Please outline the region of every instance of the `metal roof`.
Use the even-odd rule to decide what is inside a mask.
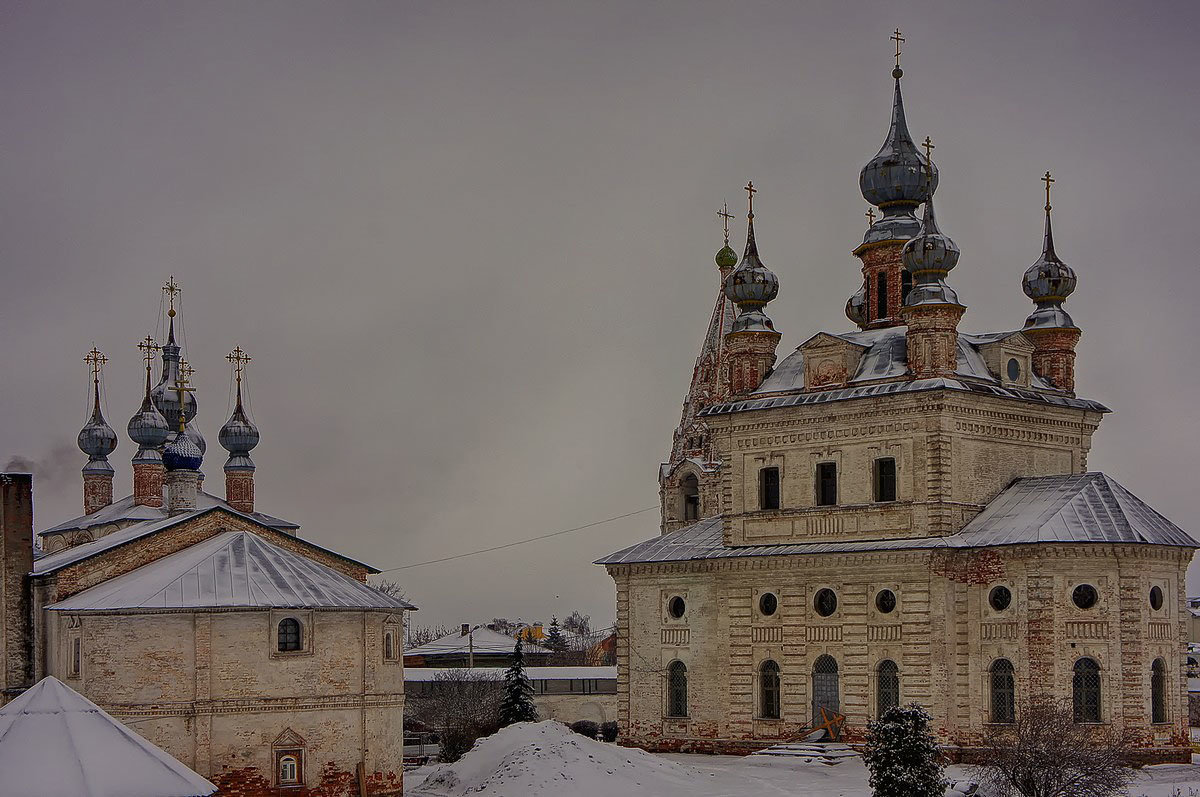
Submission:
[[[34,561],[32,574],[36,576],[44,575],[99,554],[118,546],[150,535],[213,511],[224,511],[266,527],[281,530],[261,522],[253,515],[238,512],[222,503],[171,516],[160,517],[127,526],[93,541],[37,557]],[[292,535],[299,543],[335,556],[353,564],[366,568],[371,573],[380,572],[375,568],[302,538]]]
[[[457,631],[417,647],[404,651],[405,656],[425,656],[467,654],[471,652],[475,654],[511,654],[516,644],[516,638],[492,630],[483,625],[472,629],[467,635]],[[523,645],[523,653],[528,654],[548,654],[552,652],[548,649],[527,641]]]
[[[165,507],[153,507],[135,504],[132,495],[121,499],[90,514],[77,517],[42,531],[38,535],[55,532],[85,529],[100,525],[125,522],[141,522],[149,520],[161,520],[170,516]],[[290,530],[299,528],[298,524],[258,512],[245,514],[261,524],[275,528]],[[203,510],[215,507],[220,507],[234,511],[226,501],[200,490],[197,494],[197,509]]]
[[[0,769],[5,797],[45,797],[49,795],[88,795],[94,797],[205,797],[217,791],[214,785],[130,729],[51,675],[39,682],[0,710]]]
[[[641,542],[597,560],[596,564],[608,565],[712,559],[890,550],[950,548],[971,548],[1034,543],[1129,543],[1188,547],[1200,547],[1200,543],[1103,473],[1018,478],[957,534],[944,537],[819,542],[741,546],[724,546],[721,516],[708,518],[690,526]]]
[[[291,552],[247,531],[228,531],[86,590],[46,608],[58,611],[114,611],[267,608],[369,609],[412,609],[411,605],[297,553]]]

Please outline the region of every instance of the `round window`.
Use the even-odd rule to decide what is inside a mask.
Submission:
[[[776,595],[768,592],[761,595],[759,602],[759,609],[762,615],[767,616],[771,616],[776,613],[778,606],[778,599]]]
[[[822,588],[815,594],[814,605],[815,610],[821,617],[827,617],[831,615],[836,611],[837,605],[837,597],[834,591],[826,588]]]
[[[1072,597],[1073,602],[1079,609],[1090,609],[1098,602],[1098,594],[1095,588],[1089,584],[1080,584],[1073,590]]]
[[[1001,612],[1007,609],[1011,602],[1011,591],[1006,587],[1001,585],[993,588],[989,594],[989,604],[996,612]]]
[[[888,589],[883,589],[878,592],[876,596],[875,603],[877,609],[880,613],[887,614],[892,612],[896,606],[896,597],[894,592]]]
[[[1009,358],[1007,365],[1007,375],[1010,381],[1019,381],[1021,374],[1021,366],[1019,361],[1014,358]]]
[[[683,598],[679,596],[673,596],[668,602],[668,612],[672,618],[679,619],[684,615],[686,609],[686,605]]]
[[[1163,594],[1161,588],[1157,586],[1153,586],[1150,590],[1149,599],[1151,607],[1155,612],[1161,609],[1163,605]]]

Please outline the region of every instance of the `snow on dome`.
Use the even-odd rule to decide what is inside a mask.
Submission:
[[[45,797],[49,795],[88,795],[92,797],[205,797],[217,791],[214,785],[107,714],[101,708],[50,675],[0,710],[0,789],[5,797]]]

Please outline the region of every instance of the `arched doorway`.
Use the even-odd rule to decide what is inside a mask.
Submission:
[[[834,713],[840,712],[838,664],[835,659],[828,655],[822,655],[815,662],[813,666],[812,685],[812,718],[814,723],[821,722],[821,708]]]

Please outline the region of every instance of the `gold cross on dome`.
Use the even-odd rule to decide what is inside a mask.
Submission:
[[[868,219],[868,227],[872,226],[875,219],[875,215],[872,207],[865,214]]]
[[[185,359],[181,359],[179,365],[178,374],[173,389],[176,391],[180,407],[179,424],[179,433],[185,432],[185,412],[184,397],[187,392],[194,392],[194,388],[190,386],[190,377],[194,374],[194,370]]]
[[[901,35],[901,31],[898,27],[890,38],[895,42],[895,65],[898,69],[900,67],[901,43],[906,42],[905,38]]]
[[[151,336],[147,335],[144,339],[137,344],[137,348],[142,351],[142,358],[148,371],[151,368],[151,364],[154,356],[161,348]]]
[[[234,350],[227,355],[226,359],[234,365],[237,382],[240,384],[244,366],[250,362],[252,358],[241,349],[240,346],[235,346]]]
[[[94,381],[98,383],[103,366],[108,362],[108,358],[93,345],[92,349],[86,354],[84,359],[89,368]]]
[[[175,314],[175,299],[181,292],[181,288],[175,280],[172,274],[168,280],[162,287],[163,292],[168,296],[169,302],[169,308],[168,315],[173,318]]]
[[[926,137],[922,145],[926,152],[927,161],[931,163],[931,153],[935,146],[929,136]]]
[[[749,181],[747,185],[744,189],[748,192],[749,206],[749,217],[753,219],[753,207],[754,195],[758,190],[753,185],[752,181]]]
[[[1057,181],[1052,178],[1050,171],[1046,171],[1044,177],[1040,179],[1046,184],[1045,190],[1046,192],[1046,202],[1045,209],[1048,213],[1051,209],[1050,196],[1051,184]]]
[[[724,237],[725,244],[727,245],[729,240],[729,220],[734,216],[728,212],[727,202],[723,202],[722,210],[717,212],[717,215],[723,219]]]

